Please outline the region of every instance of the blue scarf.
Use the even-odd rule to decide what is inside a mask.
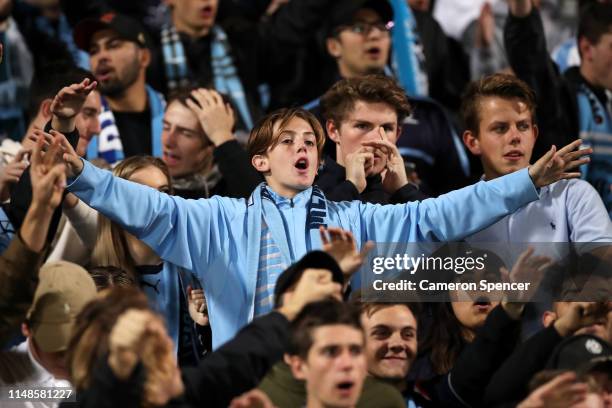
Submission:
[[[95,137],[90,141],[87,151],[87,158],[90,160],[94,158],[100,157],[106,160],[111,165],[124,159],[123,147],[113,113],[105,98],[102,96],[102,111],[99,116],[101,131],[97,138]],[[161,157],[162,153],[161,138],[163,113],[164,115],[165,102],[162,96],[147,85],[146,89],[148,101],[151,112],[151,125],[152,155],[156,157]]]
[[[421,41],[417,29],[416,21],[413,14],[407,4],[406,0],[389,0],[393,8],[394,16],[394,24],[392,33],[393,55],[393,67],[401,85],[410,96],[424,96],[428,95],[428,81],[427,74],[425,70],[425,58]]]
[[[231,54],[231,48],[226,34],[220,26],[215,25],[212,29],[211,58],[211,65],[213,73],[214,88],[220,93],[228,95],[240,116],[247,129],[251,129],[253,125],[252,117],[246,99],[245,93]],[[167,77],[169,90],[189,85],[189,72],[183,46],[174,26],[168,25],[161,30],[161,38],[166,77]]]
[[[16,232],[10,220],[7,215],[2,206],[0,206],[0,253],[4,252],[14,238]]]
[[[247,203],[248,209],[247,219],[249,242],[247,249],[247,269],[249,273],[245,287],[256,288],[259,263],[262,223],[262,218],[266,221],[275,244],[279,247],[284,263],[289,265],[297,261],[296,256],[290,248],[288,241],[289,234],[285,231],[285,223],[282,216],[265,184],[261,183],[252,193]],[[306,251],[322,247],[320,238],[319,227],[329,225],[326,199],[322,191],[318,187],[314,186],[299,194],[306,194],[308,201],[308,212],[304,234],[304,238],[306,246]],[[245,304],[250,306],[249,321],[254,317],[254,300],[255,294],[253,290],[248,296]]]
[[[591,161],[582,167],[582,178],[592,184],[602,197],[610,216],[612,216],[612,126],[610,107],[605,107],[597,97],[585,84],[581,84],[577,96],[580,124],[580,136],[584,142],[584,146],[594,148],[591,157]]]

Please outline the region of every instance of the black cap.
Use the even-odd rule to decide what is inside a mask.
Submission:
[[[278,307],[280,297],[292,286],[299,281],[305,269],[324,269],[329,270],[332,274],[332,281],[336,282],[343,286],[344,278],[342,271],[334,258],[325,252],[316,250],[309,252],[297,262],[288,267],[279,277],[277,280],[274,293],[275,303],[275,307]]]
[[[79,48],[85,51],[89,51],[91,39],[98,31],[106,29],[111,29],[116,32],[122,39],[136,43],[142,48],[148,48],[150,45],[148,37],[143,26],[136,20],[124,15],[112,12],[101,15],[99,18],[91,18],[85,19],[77,24],[73,32],[74,41]]]
[[[388,0],[353,0],[349,1],[343,1],[336,3],[329,16],[327,27],[327,35],[331,36],[337,28],[343,25],[351,24],[354,20],[354,15],[358,10],[366,8],[374,10],[381,18],[382,22],[386,23],[392,21],[394,16],[393,9]]]
[[[589,334],[570,336],[563,341],[554,349],[548,362],[546,368],[549,369],[570,370],[575,371],[579,374],[584,374],[597,369],[608,367],[608,370],[612,365],[612,346],[604,340]]]

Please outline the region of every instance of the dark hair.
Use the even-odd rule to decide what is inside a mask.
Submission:
[[[116,286],[121,287],[132,287],[137,285],[133,277],[126,271],[116,266],[96,266],[94,267],[89,267],[88,272],[94,281],[95,284],[98,291]]]
[[[249,137],[247,145],[247,149],[250,159],[257,155],[262,155],[266,154],[268,150],[274,147],[278,144],[279,136],[289,122],[295,118],[300,118],[307,122],[312,128],[315,135],[319,157],[321,156],[322,151],[325,140],[323,129],[317,118],[311,113],[301,108],[282,108],[267,115],[257,123],[257,124],[252,130]],[[277,123],[279,124],[276,133],[274,128]]]
[[[416,321],[421,313],[421,304],[418,302],[380,302],[364,300],[363,294],[360,290],[356,290],[351,297],[350,302],[360,309],[360,313],[365,314],[370,318],[375,313],[386,308],[396,306],[405,306],[413,315]]]
[[[197,86],[193,86],[181,87],[171,90],[168,95],[167,100],[166,108],[173,102],[177,101],[187,107],[187,100],[191,100],[195,103],[199,105],[198,101],[191,95],[193,91],[200,89],[214,90],[214,88],[210,88],[202,86]],[[231,101],[227,95],[219,93],[225,103],[229,103],[231,106]]]
[[[452,368],[459,355],[467,343],[462,334],[463,327],[455,315],[450,302],[430,303],[430,320],[427,331],[425,330],[418,348],[420,356],[429,354],[433,370],[437,374],[442,375],[448,373]]]
[[[577,35],[578,42],[583,36],[592,44],[597,44],[602,36],[607,33],[610,33],[612,29],[612,5],[595,1],[585,5],[580,8]]]
[[[312,333],[316,328],[331,325],[347,325],[363,332],[360,320],[360,311],[354,305],[333,300],[326,300],[312,303],[304,307],[291,324],[291,335],[288,353],[305,359],[313,343]]]
[[[28,116],[31,121],[37,114],[43,101],[47,99],[51,99],[63,88],[73,84],[82,82],[85,78],[89,78],[92,82],[96,79],[90,71],[64,63],[56,63],[44,66],[43,69],[37,70],[30,85],[28,108]]]
[[[462,97],[461,112],[461,116],[465,129],[470,131],[477,137],[480,126],[480,104],[483,99],[490,97],[497,97],[505,99],[510,99],[517,98],[526,104],[531,114],[532,121],[535,121],[536,98],[534,91],[523,81],[512,75],[504,74],[494,74],[470,83]]]
[[[448,373],[452,368],[468,341],[465,337],[466,329],[457,317],[453,309],[451,301],[452,297],[449,291],[438,294],[438,300],[443,298],[444,302],[431,302],[425,305],[426,312],[420,314],[419,327],[423,327],[418,348],[420,355],[429,355],[433,370],[437,374],[442,375]],[[505,266],[503,261],[493,250],[474,247],[466,243],[454,244],[447,243],[435,251],[431,257],[449,257],[465,256],[468,249],[472,258],[482,257],[486,259],[485,266],[486,271],[500,278],[500,268]],[[469,274],[458,274],[453,271],[442,269],[428,270],[429,281],[436,282],[454,282],[470,278]]]
[[[391,107],[396,111],[399,124],[411,113],[411,107],[408,101],[405,91],[399,86],[395,80],[387,76],[380,74],[372,74],[361,77],[343,79],[337,82],[325,93],[321,99],[321,105],[323,116],[326,120],[331,120],[338,126],[345,120],[348,113],[354,109],[356,102],[361,101],[372,103],[385,103]]]

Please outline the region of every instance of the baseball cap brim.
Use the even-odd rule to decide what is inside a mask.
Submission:
[[[354,21],[354,17],[358,10],[365,8],[374,10],[380,17],[382,21],[386,23],[392,21],[394,17],[393,7],[385,0],[356,0],[358,1],[346,2],[340,2],[333,8],[328,18],[327,27],[327,35],[331,37],[337,28],[343,25],[352,23]]]
[[[108,29],[112,29],[112,26],[110,24],[94,18],[90,18],[80,21],[73,31],[73,37],[76,44],[78,48],[84,51],[88,52],[91,44],[91,39],[95,33],[101,30]]]
[[[33,337],[38,347],[44,352],[58,352],[65,351],[68,347],[73,326],[73,322],[65,322],[63,323],[39,323],[32,325],[35,326],[31,328]]]
[[[578,373],[585,374],[595,371],[600,371],[610,373],[612,373],[612,355],[607,355],[609,356],[596,357],[592,359],[578,368]]]

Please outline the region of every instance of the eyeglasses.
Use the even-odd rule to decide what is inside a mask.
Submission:
[[[348,30],[353,33],[363,35],[367,35],[375,28],[379,31],[384,34],[389,34],[392,29],[394,25],[393,20],[386,23],[382,22],[376,22],[372,23],[360,21],[350,24],[341,26],[337,29],[335,34],[338,35],[341,31]]]

